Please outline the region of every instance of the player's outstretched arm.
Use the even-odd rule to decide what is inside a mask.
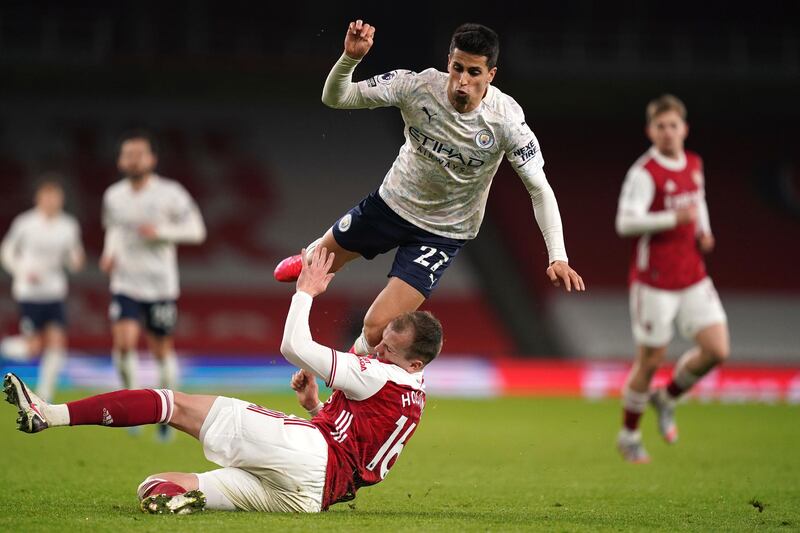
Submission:
[[[330,378],[332,365],[335,351],[314,341],[309,326],[309,316],[313,298],[324,292],[334,275],[330,270],[333,262],[334,254],[328,254],[327,249],[319,246],[312,252],[310,260],[306,257],[305,250],[301,251],[303,268],[297,282],[297,291],[292,300],[285,326],[283,339],[281,345],[281,352],[288,361],[301,369],[306,370],[328,382]]]
[[[327,77],[322,94],[322,102],[329,107],[340,109],[366,108],[369,104],[362,96],[356,83],[351,82],[355,68],[372,46],[376,28],[359,20],[350,23],[345,37],[343,54],[336,63]]]
[[[540,170],[532,176],[527,176],[523,171],[520,175],[525,183],[531,196],[534,214],[536,220],[547,246],[550,263],[546,271],[547,277],[556,288],[563,284],[566,291],[570,292],[574,289],[578,291],[585,291],[585,285],[581,276],[568,264],[565,247],[560,213],[555,195],[547,180],[543,170]]]

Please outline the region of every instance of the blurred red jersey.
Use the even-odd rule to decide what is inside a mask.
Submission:
[[[707,276],[703,257],[697,245],[697,223],[689,223],[662,231],[640,235],[635,239],[629,272],[629,283],[637,281],[653,287],[669,290],[679,290],[695,284]],[[640,177],[646,174],[652,182],[654,189],[651,202],[647,209],[649,212],[670,211],[694,206],[705,211],[703,166],[701,158],[693,152],[685,152],[685,162],[675,162],[658,156],[651,150],[637,161],[629,174],[638,173]]]
[[[329,384],[334,392],[318,415],[311,420],[319,429],[329,444],[328,461],[322,506],[323,510],[336,503],[353,499],[357,490],[361,487],[375,484],[383,480],[419,424],[425,403],[425,396],[422,372],[411,374],[396,365],[383,363],[375,359],[332,351],[331,376]]]

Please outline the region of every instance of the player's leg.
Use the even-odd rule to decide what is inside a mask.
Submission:
[[[15,374],[9,373],[4,376],[4,389],[6,400],[18,409],[18,430],[29,433],[34,433],[53,427],[65,426],[94,425],[117,427],[128,427],[152,424],[168,424],[198,439],[202,426],[218,396],[192,395],[164,389],[121,390],[88,397],[63,404],[50,404],[40,398]]]
[[[159,385],[163,388],[175,390],[179,385],[179,369],[178,362],[174,347],[173,332],[177,324],[177,305],[175,301],[169,300],[142,304],[145,320],[146,335],[148,346],[156,361],[159,372]],[[173,435],[168,425],[158,426],[158,435],[161,440],[166,441]]]
[[[361,335],[356,340],[350,350],[360,355],[372,354],[373,349],[381,340],[383,331],[388,323],[402,313],[414,311],[430,296],[466,241],[441,237],[420,229],[402,220],[401,232],[405,243],[398,247],[390,273],[387,285],[375,300],[366,314]]]
[[[63,322],[54,321],[47,324],[42,332],[43,346],[43,354],[39,364],[38,373],[37,394],[45,401],[50,402],[54,395],[58,379],[66,361],[66,333]]]
[[[723,363],[729,357],[730,345],[726,315],[712,282],[708,278],[682,291],[680,308],[677,319],[683,337],[695,340],[695,346],[686,351],[680,358],[675,366],[672,378],[666,387],[653,392],[651,401],[658,413],[660,432],[666,441],[672,443],[677,440],[678,433],[675,421],[675,409],[678,399],[689,390],[716,366]]]
[[[324,235],[307,246],[307,251],[319,246],[324,246],[335,254],[335,258],[332,271],[336,272],[346,263],[361,256],[369,260],[396,247],[400,244],[404,229],[409,224],[390,209],[376,191],[370,194],[338,220]],[[275,280],[286,282],[296,281],[302,266],[299,254],[285,259],[275,268]]]
[[[349,262],[360,257],[359,253],[348,250],[342,247],[336,240],[330,228],[323,236],[310,243],[305,247],[307,256],[310,257],[310,253],[319,246],[325,247],[328,251],[335,253],[335,258],[330,272],[336,272]],[[277,265],[274,272],[274,276],[277,281],[286,282],[295,282],[302,268],[300,253],[286,258]]]
[[[617,437],[617,447],[625,460],[635,463],[649,462],[649,456],[643,446],[639,429],[640,420],[650,400],[650,382],[665,358],[667,348],[673,333],[672,324],[677,313],[680,300],[678,296],[668,291],[659,290],[639,283],[632,283],[630,290],[630,310],[633,337],[638,346],[634,363],[629,373],[622,391],[623,415],[622,427]]]
[[[730,343],[726,315],[718,295],[710,278],[707,278],[684,291],[678,318],[679,327],[683,336],[694,340],[696,348],[690,350],[681,357],[676,366],[672,381],[666,388],[670,398],[676,399],[687,391],[713,368],[726,360],[730,352]]]
[[[207,505],[207,495],[199,490],[198,476],[192,473],[166,472],[148,476],[137,488],[137,496],[140,502],[140,509],[144,512],[155,514],[188,514],[208,508],[214,508]]]
[[[384,329],[389,322],[401,314],[416,310],[425,300],[424,296],[407,282],[397,277],[391,277],[385,287],[372,303],[365,316],[361,335],[355,340],[352,350],[355,354],[364,355],[373,353],[375,346],[380,343]]]
[[[141,308],[138,302],[124,295],[114,294],[109,309],[109,316],[112,322],[112,360],[120,376],[123,387],[129,389],[136,389],[138,382],[138,344],[140,332]]]

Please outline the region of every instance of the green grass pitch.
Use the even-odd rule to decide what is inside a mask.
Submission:
[[[89,427],[51,429],[39,435],[25,435],[14,430],[15,411],[7,404],[0,405],[0,480],[0,531],[356,531],[503,531],[526,530],[571,531],[665,531],[800,530],[800,413],[797,405],[729,405],[689,403],[679,408],[680,443],[671,447],[659,441],[652,412],[644,416],[644,435],[654,463],[644,466],[623,464],[613,446],[620,416],[618,401],[588,402],[576,399],[530,399],[458,400],[430,398],[420,427],[383,484],[361,490],[356,499],[318,515],[260,514],[209,512],[184,517],[142,515],[138,510],[134,489],[147,474],[163,471],[203,471],[215,467],[204,459],[199,443],[184,434],[166,446],[155,441],[153,427],[134,438],[124,429]],[[235,396],[277,409],[300,413],[289,395],[254,395],[243,393]]]

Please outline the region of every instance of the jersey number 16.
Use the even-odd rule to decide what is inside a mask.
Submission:
[[[396,428],[367,466],[368,471],[373,471],[380,462],[380,475],[381,479],[385,478],[389,469],[389,462],[400,454],[409,435],[417,425],[413,422],[406,430],[400,438],[395,442],[395,440],[402,430],[408,420],[406,416],[402,415],[396,422]]]

